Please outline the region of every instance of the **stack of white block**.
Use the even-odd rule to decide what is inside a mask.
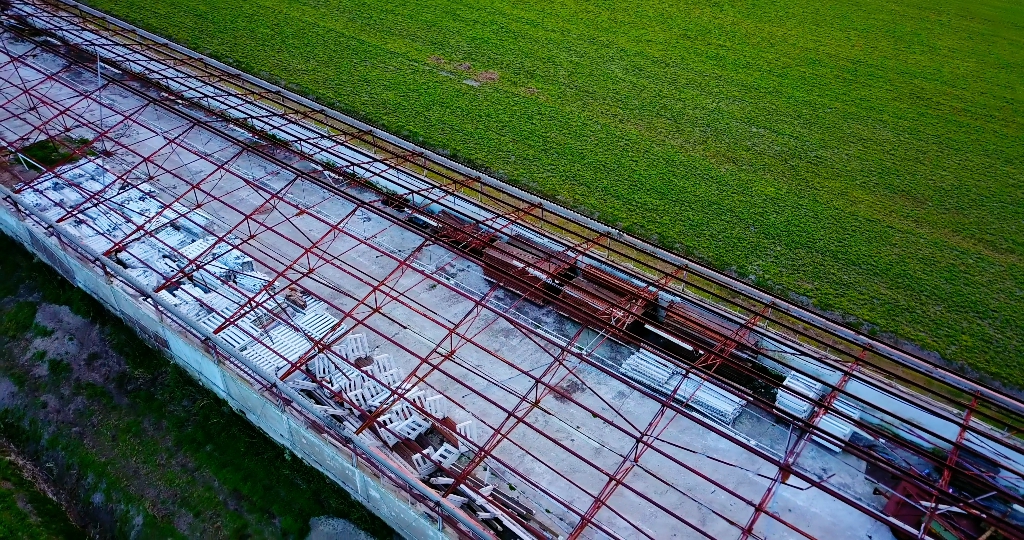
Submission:
[[[294,325],[298,327],[298,332],[292,326],[283,324],[271,331],[257,343],[250,344],[243,352],[253,363],[269,374],[279,376],[304,355],[312,351],[314,346],[314,341],[330,342],[332,338],[328,333],[335,335],[344,331],[344,324],[334,328],[339,320],[324,312],[307,312],[294,320]],[[324,361],[321,354],[310,362]]]
[[[852,424],[846,419],[831,411],[824,414],[817,425],[824,431],[844,441],[848,441],[853,432],[854,428]],[[842,399],[837,399],[832,406],[833,410],[843,413],[853,419],[859,419],[860,415],[860,410],[853,404]],[[823,446],[835,452],[839,452],[843,449],[832,441],[816,435],[813,439]]]
[[[675,395],[675,399],[682,402],[727,425],[732,423],[747,402],[731,394],[697,374],[689,374],[682,383]],[[682,380],[683,372],[681,368],[672,364],[648,350],[641,348],[624,362],[620,369],[622,374],[665,394],[670,394]]]
[[[821,398],[825,390],[825,385],[798,373],[792,373],[785,380],[777,395],[776,402],[777,406],[803,419],[807,419],[815,409],[817,401]],[[844,441],[848,441],[854,430],[853,425],[846,418],[839,416],[836,412],[844,414],[854,420],[859,418],[860,410],[853,404],[843,399],[836,399],[831,406],[832,410],[823,415],[817,422],[817,426],[822,430]],[[816,434],[813,439],[824,447],[836,452],[841,451],[841,446],[837,446],[834,442]]]
[[[825,387],[824,385],[798,373],[792,373],[785,380],[781,389],[777,392],[776,404],[779,408],[783,409],[802,419],[807,419],[810,415],[814,408],[814,404],[821,396]]]
[[[310,362],[313,374],[329,383],[333,391],[347,397],[346,405],[354,412],[356,407],[369,413],[383,407],[387,412],[375,420],[377,433],[389,448],[403,439],[415,439],[430,429],[434,421],[439,422],[448,416],[448,407],[444,397],[430,390],[405,382],[406,374],[395,365],[391,356],[386,354],[375,356],[371,364],[361,369],[353,367],[356,361],[370,355],[364,334],[350,334],[343,339],[338,348],[349,365],[339,366],[322,355]],[[435,471],[438,465],[449,467],[468,449],[467,441],[476,441],[475,427],[472,420],[456,424],[457,447],[446,442],[438,449],[428,448],[412,457],[414,471],[422,477]]]

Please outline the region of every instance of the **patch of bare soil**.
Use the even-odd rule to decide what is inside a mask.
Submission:
[[[555,400],[561,403],[566,403],[570,400],[568,398],[582,391],[586,391],[586,386],[579,380],[573,377],[555,389],[553,396]]]
[[[495,71],[490,70],[482,71],[475,76],[475,79],[480,82],[493,82],[499,80],[499,74]]]
[[[68,307],[49,304],[40,304],[36,316],[36,323],[53,331],[52,335],[45,337],[36,337],[32,342],[27,354],[33,354],[37,351],[43,351],[47,359],[58,359],[66,362],[71,366],[72,377],[65,379],[69,386],[72,380],[86,381],[96,384],[105,384],[125,370],[124,362],[109,350],[101,330],[93,323],[71,312]],[[46,375],[51,363],[40,364],[40,368]]]
[[[0,155],[0,183],[6,187],[11,188],[22,182],[26,182],[31,180],[38,176],[38,172],[27,169],[19,165],[13,166],[6,162],[10,159],[10,155]]]

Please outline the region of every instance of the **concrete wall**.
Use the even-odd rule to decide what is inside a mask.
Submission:
[[[372,468],[360,463],[359,454],[322,435],[272,394],[261,394],[233,368],[220,362],[195,339],[175,330],[175,324],[144,300],[106,279],[99,267],[87,265],[68,253],[57,238],[43,234],[29,227],[5,206],[0,206],[0,229],[17,240],[70,281],[89,293],[136,330],[145,339],[163,349],[170,358],[275,440],[340,485],[404,537],[419,539],[441,539],[455,536],[455,531],[447,527],[439,531],[437,518],[424,513],[425,508],[413,501],[395,485],[376,474]]]

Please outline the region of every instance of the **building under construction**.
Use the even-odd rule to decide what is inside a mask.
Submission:
[[[670,253],[68,0],[9,1],[0,35],[1,228],[106,306],[262,429],[332,478],[408,538],[1005,538],[1024,539],[1023,402],[1010,393],[962,376],[928,359],[896,349],[770,294]]]

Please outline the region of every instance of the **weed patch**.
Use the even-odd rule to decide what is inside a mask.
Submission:
[[[49,358],[47,361],[48,375],[58,380],[63,380],[71,373],[72,369],[70,364],[66,361],[56,358]]]
[[[31,328],[31,334],[36,337],[41,338],[51,337],[54,333],[54,331],[46,326],[34,323]]]
[[[69,539],[86,538],[85,534],[71,523],[61,507],[38,490],[22,473],[14,463],[6,456],[0,456],[0,538],[13,539]]]
[[[22,301],[15,304],[14,306],[4,313],[0,322],[0,334],[9,339],[15,339],[23,335],[32,329],[37,309],[37,305],[33,302]]]
[[[29,160],[24,163],[28,168],[39,171],[43,168],[49,168],[60,165],[73,163],[79,161],[83,155],[97,155],[94,151],[87,149],[81,149],[90,140],[77,138],[62,138],[57,140],[51,139],[41,140],[20,148],[19,153]],[[12,162],[22,163],[16,156]]]

